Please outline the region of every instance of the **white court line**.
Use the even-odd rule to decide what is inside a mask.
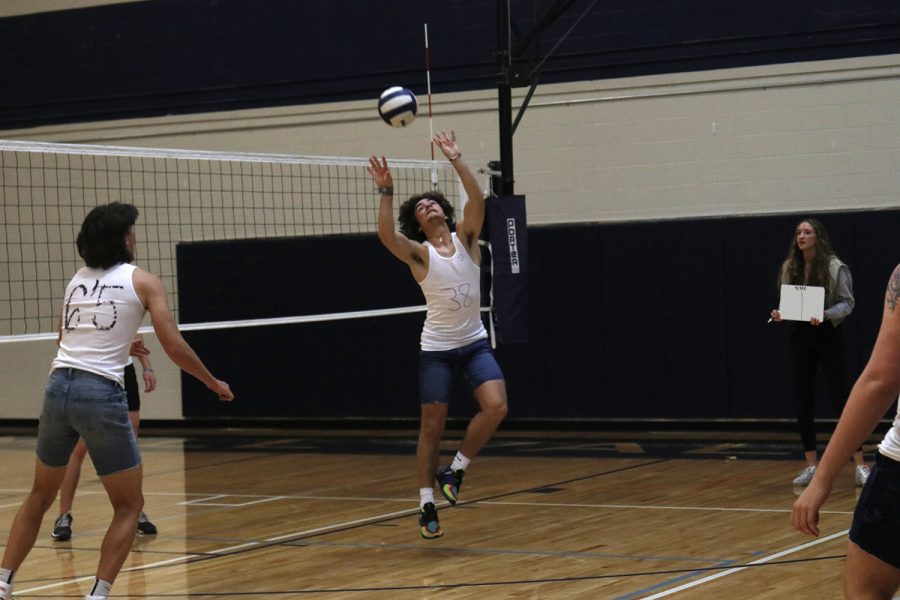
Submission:
[[[94,581],[96,576],[92,575],[35,587],[14,591],[17,596],[24,594],[31,593],[61,587],[68,584],[86,581]],[[120,573],[142,570],[148,568],[161,566],[173,563],[181,562],[190,558],[189,555],[140,566],[121,570]]]
[[[847,535],[850,529],[847,529],[836,533],[768,556],[751,562],[746,566],[729,569],[685,584],[650,596],[643,597],[639,600],[653,600],[667,596],[703,584],[707,582],[739,572],[746,569],[751,565],[763,564],[779,558],[834,539]]]
[[[408,509],[340,523],[313,529],[299,531],[266,539],[261,542],[251,542],[210,551],[146,564],[121,570],[122,573],[141,571],[186,561],[196,556],[206,556],[212,554],[226,555],[238,549],[249,548],[269,542],[277,542],[288,538],[325,532],[331,530],[364,523],[418,512],[418,509]],[[60,587],[74,583],[94,580],[94,576],[92,575],[36,587],[17,590],[15,595],[22,595]]]
[[[189,501],[179,503],[180,505],[191,506],[208,506],[219,507],[238,508],[285,499],[287,497],[281,496],[273,496],[271,497],[265,497],[252,500],[248,500],[244,502],[233,503],[221,502],[209,502],[204,499]],[[221,498],[226,498],[230,495],[225,495]]]
[[[221,499],[227,496],[223,494],[214,495],[206,496],[192,500],[177,503],[180,505],[191,505],[195,503],[200,503],[207,502]]]
[[[371,517],[349,521],[342,523],[284,535],[265,539],[266,542],[274,542],[289,538],[298,536],[324,532],[333,529],[372,522],[388,518],[410,514],[414,514],[419,512],[418,508],[393,512]]]
[[[791,513],[791,509],[743,508],[710,507],[694,506],[676,506],[642,505],[596,504],[562,503],[527,502],[483,501],[474,501],[480,504],[512,505],[550,507],[575,508],[601,508],[624,509],[659,510],[711,511],[716,512],[758,512]],[[853,514],[853,511],[828,511],[822,510],[821,514]]]

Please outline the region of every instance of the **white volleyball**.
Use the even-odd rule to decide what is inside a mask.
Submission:
[[[404,127],[410,124],[414,120],[417,113],[417,101],[415,95],[409,90],[403,87],[396,86],[386,89],[381,95],[378,102],[378,111],[382,119],[388,124],[395,128]]]

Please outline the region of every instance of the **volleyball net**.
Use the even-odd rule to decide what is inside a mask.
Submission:
[[[368,158],[302,156],[0,141],[0,192],[3,213],[0,228],[0,342],[55,337],[63,292],[71,276],[83,265],[74,242],[86,212],[98,205],[120,200],[136,205],[140,212],[136,264],[161,277],[170,295],[170,304],[179,323],[177,243],[373,233],[376,229],[379,199],[367,170]],[[437,187],[457,208],[464,199],[455,173],[447,161],[389,160],[398,200]],[[301,322],[312,317],[298,314],[291,322]],[[353,318],[360,315],[334,314],[330,318]],[[386,314],[395,314],[408,308],[392,307]],[[207,324],[208,328],[223,327],[223,322]],[[202,330],[202,323],[190,327]]]

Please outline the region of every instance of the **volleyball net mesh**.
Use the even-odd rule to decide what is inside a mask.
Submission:
[[[56,334],[61,300],[68,279],[83,265],[74,242],[86,212],[98,205],[118,201],[135,204],[140,212],[136,264],[161,277],[170,295],[170,304],[178,321],[178,273],[175,248],[178,243],[304,236],[326,236],[375,232],[379,199],[366,168],[367,158],[319,157],[0,141],[0,196],[3,211],[0,238],[0,342]],[[437,188],[455,205],[459,206],[461,191],[454,171],[446,161],[390,160],[397,199]]]

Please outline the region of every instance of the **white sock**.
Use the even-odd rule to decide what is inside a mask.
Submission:
[[[93,587],[90,593],[90,596],[95,597],[99,597],[103,598],[107,597],[110,593],[112,584],[104,580],[96,579]]]
[[[14,571],[0,567],[0,581],[11,584],[13,579]]]
[[[434,503],[434,492],[432,487],[426,488],[419,488],[420,500],[420,508],[424,507],[426,503]]]
[[[461,470],[465,470],[468,466],[471,460],[458,451],[455,456],[449,468],[454,471]]]

